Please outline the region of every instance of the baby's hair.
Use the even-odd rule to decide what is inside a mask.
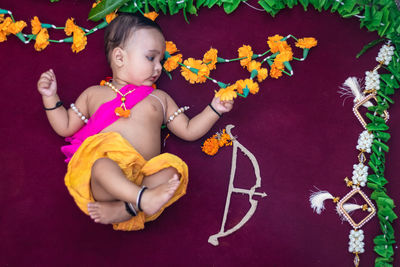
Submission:
[[[162,35],[162,31],[159,25],[150,19],[147,18],[142,15],[138,16],[131,13],[122,13],[121,11],[118,15],[108,26],[105,31],[104,40],[105,48],[105,52],[108,62],[110,62],[109,54],[114,48],[119,47],[124,47],[125,43],[128,39],[136,30],[144,28],[153,28],[158,30]]]

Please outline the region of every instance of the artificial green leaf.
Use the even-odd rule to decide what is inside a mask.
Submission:
[[[241,1],[242,0],[233,0],[232,3],[226,2],[223,4],[223,7],[226,13],[229,14],[233,12],[237,8]]]
[[[386,153],[387,152],[389,151],[389,147],[385,144],[384,143],[379,141],[375,139],[373,141],[374,145],[375,144],[382,148],[382,151],[383,149]]]
[[[390,139],[391,135],[389,133],[378,131],[376,131],[373,133],[376,138],[380,139],[385,142],[386,142]]]
[[[390,258],[377,257],[375,260],[375,267],[393,267],[393,265],[389,263],[393,261],[393,260],[394,259]]]
[[[130,0],[103,0],[90,10],[89,14],[88,19],[94,21],[98,21],[103,18],[108,14],[114,11],[121,6],[129,1]]]
[[[377,124],[373,123],[371,123],[367,125],[367,129],[370,131],[384,131],[389,129],[389,128],[386,124],[382,123]]]
[[[399,85],[393,74],[380,74],[381,79],[389,86],[390,86],[397,89],[399,88]]]
[[[369,161],[368,164],[372,170],[376,173],[378,173],[378,167],[371,161]]]
[[[369,118],[374,124],[378,124],[385,123],[385,120],[382,118],[378,116],[374,116],[374,115],[368,112],[366,114],[367,118]]]
[[[380,227],[382,231],[386,236],[386,241],[387,239],[388,243],[394,244],[395,242],[394,231],[393,226],[386,220],[382,220],[384,221],[379,221]]]
[[[207,5],[207,0],[196,0],[196,7],[197,9],[204,4],[205,5]]]
[[[386,220],[392,223],[393,221],[394,220],[398,218],[396,214],[394,212],[390,207],[383,207],[378,210],[378,217],[383,220]]]
[[[394,253],[393,251],[393,247],[392,246],[382,245],[378,245],[374,247],[374,251],[381,256],[387,258],[391,257]]]
[[[307,12],[308,3],[309,5],[309,0],[299,0],[300,3],[303,7],[305,12],[306,10]]]
[[[371,42],[364,46],[362,50],[356,55],[356,58],[358,58],[363,54],[369,49],[373,47],[381,42],[385,41],[385,39],[383,38],[379,38],[381,39],[377,39]]]
[[[164,14],[167,14],[167,6],[165,0],[157,0],[158,6],[160,8]]]

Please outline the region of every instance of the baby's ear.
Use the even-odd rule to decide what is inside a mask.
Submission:
[[[118,67],[122,67],[124,63],[125,52],[121,47],[117,47],[113,49],[111,56],[111,61]]]

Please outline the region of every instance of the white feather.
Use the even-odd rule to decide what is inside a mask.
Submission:
[[[359,83],[356,77],[350,77],[348,78],[347,78],[338,92],[342,95],[340,96],[346,96],[345,100],[349,97],[353,97],[354,99],[354,103],[357,103],[365,98],[365,96],[363,93]],[[372,104],[369,100],[367,102],[362,105],[367,108],[373,105]]]
[[[325,191],[316,191],[318,192],[313,192],[310,196],[309,200],[311,205],[311,207],[317,214],[321,214],[321,212],[325,209],[324,205],[324,201],[328,199],[334,199],[334,198],[329,192]]]

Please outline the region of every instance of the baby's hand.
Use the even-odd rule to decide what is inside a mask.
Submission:
[[[42,74],[37,84],[37,86],[39,93],[43,96],[49,97],[55,95],[57,91],[57,84],[55,75],[53,70],[51,69]]]
[[[216,97],[212,100],[211,105],[221,114],[228,112],[233,108],[233,104],[234,102],[233,100],[227,101],[222,101],[217,97]]]

